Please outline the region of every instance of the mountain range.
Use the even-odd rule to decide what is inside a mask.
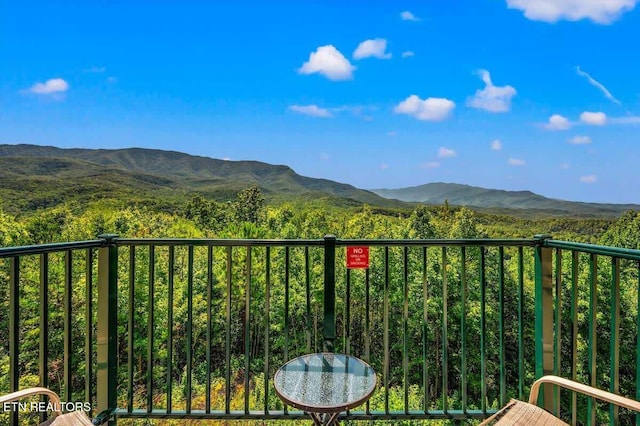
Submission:
[[[0,145],[0,193],[5,211],[21,211],[53,206],[61,202],[72,200],[85,202],[113,197],[154,204],[158,206],[175,204],[196,193],[221,200],[232,200],[239,191],[254,184],[259,186],[268,200],[274,202],[298,199],[327,202],[341,206],[356,206],[364,204],[382,208],[411,208],[414,203],[441,204],[446,200],[452,205],[465,205],[483,211],[521,216],[541,215],[552,216],[608,217],[617,216],[628,209],[640,210],[640,205],[585,203],[551,199],[528,191],[506,191],[449,183],[432,183],[408,188],[363,190],[350,185],[329,180],[301,176],[286,165],[274,165],[257,161],[229,161],[191,155],[179,152],[137,148],[119,149],[65,149],[48,146],[19,144],[15,145]]]
[[[364,204],[389,208],[408,206],[405,202],[381,197],[371,192],[338,182],[301,176],[285,165],[273,165],[256,161],[228,161],[190,155],[179,152],[137,148],[108,150],[102,149],[63,149],[54,147],[21,144],[17,145],[0,145],[0,194],[5,201],[9,200],[23,208],[30,209],[55,205],[63,199],[74,199],[81,202],[108,197],[117,192],[122,196],[141,201],[156,199],[178,200],[196,192],[220,200],[231,200],[240,191],[254,184],[259,186],[268,199],[277,201],[294,199],[325,200],[342,205],[354,206]]]
[[[608,216],[615,215],[628,210],[638,210],[640,205],[630,204],[618,204],[592,203],[568,201],[549,198],[534,193],[530,191],[510,191],[484,188],[461,184],[437,182],[411,187],[396,189],[376,189],[370,190],[383,197],[396,199],[408,202],[417,202],[427,204],[442,204],[445,199],[452,205],[464,205],[482,208],[499,209],[524,209],[561,215],[598,216]]]

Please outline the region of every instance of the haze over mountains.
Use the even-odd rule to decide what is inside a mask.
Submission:
[[[527,191],[505,191],[448,183],[431,183],[411,188],[363,190],[350,185],[327,180],[301,176],[286,165],[273,165],[256,161],[226,161],[176,152],[137,148],[108,150],[102,149],[63,149],[51,146],[23,145],[0,145],[0,193],[5,205],[10,204],[19,210],[53,206],[66,200],[90,201],[116,193],[143,201],[163,198],[175,201],[195,193],[220,199],[232,199],[237,192],[253,184],[258,185],[269,200],[278,201],[298,199],[323,200],[337,204],[350,206],[364,204],[387,208],[412,207],[409,203],[442,204],[446,198],[451,205],[465,205],[487,211],[521,215],[542,214],[547,215],[604,217],[616,216],[627,210],[640,209],[638,205],[582,203],[550,199]]]

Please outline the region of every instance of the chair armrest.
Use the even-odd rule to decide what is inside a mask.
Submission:
[[[96,426],[101,425],[105,423],[109,420],[110,420],[116,409],[111,408],[113,409],[107,409],[99,413],[93,418],[92,423]]]
[[[561,377],[550,375],[542,377],[534,382],[532,386],[529,399],[529,403],[535,405],[537,401],[540,387],[542,383],[549,383],[555,385],[589,396],[638,412],[640,412],[640,402],[606,391],[567,379]]]
[[[46,388],[40,387],[35,387],[14,392],[6,395],[0,396],[0,404],[8,402],[16,401],[28,397],[36,395],[47,395],[54,406],[54,410],[57,414],[61,414],[61,401],[58,395],[54,392]]]

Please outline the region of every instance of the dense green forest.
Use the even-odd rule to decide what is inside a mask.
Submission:
[[[120,362],[118,398],[122,407],[128,406],[128,356],[133,359],[132,406],[146,408],[148,371],[152,371],[154,407],[166,407],[167,374],[172,376],[174,409],[184,408],[187,393],[186,330],[189,275],[193,274],[193,336],[192,407],[202,410],[207,386],[210,382],[212,409],[224,409],[226,326],[231,330],[231,408],[241,410],[248,391],[251,410],[261,410],[265,402],[271,410],[283,409],[265,375],[265,329],[269,334],[269,376],[286,359],[322,347],[322,253],[320,249],[258,247],[250,250],[214,247],[208,259],[206,249],[169,248],[121,247],[120,252],[119,291]],[[392,410],[444,409],[461,409],[463,401],[469,409],[500,406],[500,340],[503,344],[507,397],[518,397],[519,363],[517,350],[519,339],[524,341],[525,389],[533,378],[533,250],[525,248],[522,280],[524,284],[523,336],[518,337],[518,249],[506,247],[503,254],[498,248],[431,248],[373,247],[369,294],[365,288],[365,272],[353,271],[350,276],[350,300],[369,300],[369,304],[348,302],[345,267],[337,268],[337,349],[361,356],[370,351],[370,360],[377,372],[383,371],[384,301],[388,297],[390,355],[388,403]],[[106,232],[125,238],[233,238],[319,239],[330,233],[342,239],[417,239],[530,238],[535,234],[551,234],[555,239],[640,249],[640,214],[631,210],[620,217],[603,219],[555,218],[527,219],[447,205],[386,207],[364,205],[338,206],[326,200],[267,201],[259,188],[252,185],[225,202],[194,193],[181,203],[159,201],[152,205],[98,201],[91,203],[66,203],[17,215],[0,211],[0,247],[93,239]],[[38,384],[38,258],[32,257],[23,261],[21,305],[21,386]],[[624,262],[621,280],[621,392],[635,396],[638,281],[638,266]],[[56,390],[62,387],[64,255],[52,254],[50,261],[50,383]],[[579,317],[578,377],[586,381],[588,364],[589,267],[581,254]],[[83,348],[86,259],[78,255],[73,258],[73,347]],[[608,288],[604,283],[598,300],[598,372],[598,384],[608,387],[609,333]],[[8,261],[0,259],[0,327],[8,329]],[[73,398],[84,398],[84,351],[73,358]],[[210,314],[212,327],[211,373],[206,371],[206,349],[202,343]],[[569,298],[562,298],[562,334],[565,339],[571,334]],[[0,337],[0,373],[8,377],[8,340]],[[570,292],[570,256],[561,257],[563,289]],[[482,373],[480,358],[481,320],[486,328],[486,372]],[[570,374],[568,341],[563,340],[561,373]],[[380,388],[371,400],[372,411],[384,409],[384,392]],[[128,314],[134,315],[133,354],[128,353]],[[610,282],[611,271],[605,259],[597,273],[601,283]],[[481,262],[485,263],[486,289],[480,289]],[[226,297],[232,301],[230,324],[225,317]],[[246,276],[249,268],[251,297],[247,303]],[[171,333],[164,325],[171,310],[173,315]],[[265,304],[267,280],[271,282],[269,304]],[[1,380],[0,393],[8,392],[8,380]],[[134,305],[128,298],[130,288],[136,289]],[[175,340],[169,360],[167,340]],[[339,251],[337,264],[344,264],[344,253]],[[423,388],[425,370],[429,372],[427,389]],[[155,316],[149,333],[150,306]],[[135,260],[135,274],[130,274],[131,259]],[[462,346],[467,347],[463,372]],[[231,295],[227,291],[227,279],[231,277]],[[463,376],[466,381],[466,394],[461,391]],[[482,401],[482,387],[486,384],[486,400]],[[251,321],[245,321],[248,302]],[[249,361],[244,357],[249,339]],[[244,386],[247,375],[250,379],[249,390]],[[501,323],[506,335],[498,336]],[[148,359],[150,340],[153,357]],[[207,288],[209,273],[213,288]],[[606,421],[607,409],[600,414]],[[154,293],[149,297],[151,280]],[[464,316],[466,332],[461,329]]]

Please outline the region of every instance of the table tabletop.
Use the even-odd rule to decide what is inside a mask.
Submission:
[[[315,353],[301,356],[291,360],[278,369],[274,378],[275,389],[280,398],[288,404],[305,411],[320,413],[337,413],[361,405],[372,395],[376,385],[376,375],[372,367],[360,359],[349,355],[330,353]]]

